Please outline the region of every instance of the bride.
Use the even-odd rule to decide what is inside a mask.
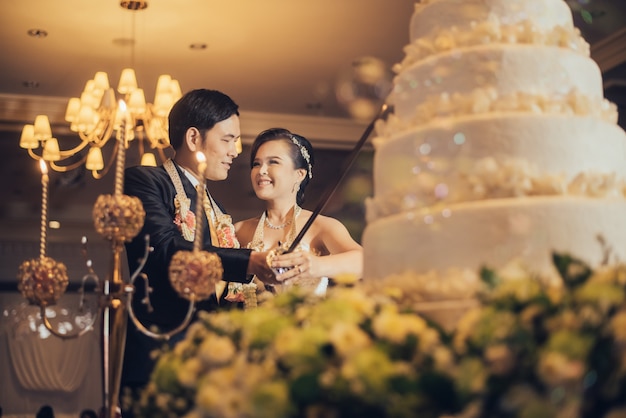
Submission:
[[[301,209],[305,189],[313,175],[312,170],[314,163],[312,146],[307,139],[282,128],[273,128],[259,134],[252,145],[251,154],[251,180],[255,195],[266,203],[266,209],[260,216],[235,223],[236,236],[242,245],[257,251],[267,251],[283,245],[289,246],[312,214],[311,210]],[[330,217],[318,215],[302,239],[296,251],[273,258],[272,267],[293,267],[276,277],[280,281],[308,288],[319,294],[323,294],[329,278],[346,273],[361,278],[363,265],[362,247],[351,237],[348,231],[340,221]]]

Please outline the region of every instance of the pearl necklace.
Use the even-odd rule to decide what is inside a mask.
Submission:
[[[247,243],[247,248],[257,251],[265,251],[264,235],[264,231],[266,224],[269,228],[274,227],[277,229],[284,228],[284,225],[278,226],[272,224],[268,225],[266,221],[267,217],[267,212],[263,211],[256,228],[251,242]],[[285,243],[286,242],[288,246],[295,238],[297,234],[296,227],[296,220],[302,210],[297,204],[294,207],[293,213],[290,220],[285,224],[290,226]]]
[[[292,217],[284,223],[280,225],[275,225],[270,222],[267,215],[267,211],[264,211],[262,217],[262,221],[265,225],[271,229],[278,230],[283,229],[290,225],[295,224],[295,220],[299,215],[302,209],[297,205],[294,205]],[[291,231],[294,232],[296,231]]]

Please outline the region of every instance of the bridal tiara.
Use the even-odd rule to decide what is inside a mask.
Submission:
[[[312,166],[310,160],[310,155],[308,151],[305,146],[301,144],[299,140],[293,135],[291,135],[290,138],[293,143],[298,147],[301,154],[305,160],[308,166],[308,175],[309,179],[312,179]]]

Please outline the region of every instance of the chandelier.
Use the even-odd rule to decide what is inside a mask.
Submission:
[[[24,125],[20,139],[20,147],[26,149],[32,158],[45,160],[51,169],[61,172],[72,170],[84,164],[96,179],[102,178],[112,166],[120,144],[116,140],[112,155],[105,166],[102,149],[114,135],[120,135],[122,116],[114,90],[110,85],[107,73],[100,71],[95,74],[94,78],[87,81],[80,97],[74,97],[69,100],[65,114],[65,120],[70,123],[70,130],[77,133],[81,141],[75,147],[65,150],[60,149],[58,141],[52,134],[48,116],[38,115],[33,124]],[[127,114],[132,128],[127,131],[127,142],[129,147],[132,140],[137,139],[141,165],[156,165],[155,151],[163,162],[166,158],[164,150],[170,146],[168,134],[167,117],[172,106],[182,95],[179,82],[168,75],[161,75],[158,79],[153,103],[147,103],[143,89],[138,87],[134,69],[126,68],[122,70],[116,91],[122,96],[127,108]],[[147,3],[122,1],[121,7],[130,10],[141,10],[147,8]],[[88,152],[80,152],[88,147]],[[150,153],[147,148],[154,151]]]

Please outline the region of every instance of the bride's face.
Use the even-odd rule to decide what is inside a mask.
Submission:
[[[251,173],[251,180],[253,188],[258,198],[265,200],[282,199],[287,198],[295,200],[298,187],[297,185],[302,181],[305,170],[296,168],[290,152],[290,145],[285,139],[268,141],[259,147],[252,164]]]

